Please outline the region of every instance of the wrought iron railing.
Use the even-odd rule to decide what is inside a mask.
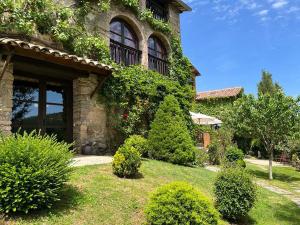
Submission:
[[[164,20],[162,21],[167,21],[168,19],[168,11],[166,5],[167,4],[162,4],[156,1],[152,0],[147,0],[146,3],[146,7],[151,10],[155,19]]]
[[[148,61],[149,69],[156,71],[161,74],[166,75],[169,73],[168,65],[168,61],[161,59],[157,57],[153,56],[149,54],[148,57]]]
[[[140,64],[141,53],[143,52],[128,46],[122,44],[113,40],[110,40],[110,47],[111,57],[116,63],[121,64],[127,66],[131,65]]]

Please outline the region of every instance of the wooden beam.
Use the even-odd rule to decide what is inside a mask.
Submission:
[[[98,84],[91,94],[90,97],[91,100],[94,96],[99,90],[107,79],[108,77],[109,76],[105,77],[104,77],[100,82],[98,77]]]
[[[0,83],[2,79],[4,75],[4,73],[5,73],[8,66],[10,62],[12,57],[12,53],[8,55],[5,62],[1,72],[0,75]]]

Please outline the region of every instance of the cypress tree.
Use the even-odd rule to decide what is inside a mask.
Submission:
[[[149,156],[155,159],[170,162],[176,164],[186,165],[194,162],[195,158],[195,147],[192,140],[188,130],[187,126],[183,117],[183,113],[176,98],[171,95],[165,97],[164,101],[160,105],[155,115],[155,119],[151,125],[151,130],[150,130],[148,139],[149,143]]]

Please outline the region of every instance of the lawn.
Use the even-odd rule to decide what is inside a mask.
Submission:
[[[21,224],[23,225],[34,224],[77,225],[94,225],[98,224],[109,225],[136,225],[145,223],[143,209],[148,199],[149,193],[154,190],[159,186],[171,181],[180,180],[190,182],[208,196],[212,199],[213,185],[216,173],[200,168],[191,168],[173,165],[161,162],[149,160],[143,162],[141,170],[142,175],[135,179],[122,179],[115,177],[112,173],[111,165],[92,166],[86,167],[76,168],[72,176],[70,183],[64,192],[65,196],[60,203],[56,204],[56,209],[41,212],[37,212],[33,215],[25,217],[16,217],[9,220],[8,224]],[[255,207],[251,212],[249,217],[241,224],[250,225],[254,224],[261,225],[298,225],[300,220],[300,210],[295,204],[283,197],[259,188],[258,201]],[[220,224],[228,224],[225,221]]]
[[[291,192],[296,196],[300,198],[300,172],[295,169],[296,168],[290,167],[273,167],[273,176],[274,178],[271,182],[268,178],[268,167],[266,166],[260,166],[249,163],[247,163],[247,170],[254,176],[259,180],[263,181],[267,184],[272,185]]]

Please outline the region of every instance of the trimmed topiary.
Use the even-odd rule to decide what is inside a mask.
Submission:
[[[215,183],[215,187],[214,189],[216,200],[215,199],[217,208],[224,218],[235,221],[247,215],[253,206],[255,202],[256,196],[256,188],[251,179],[249,175],[243,170],[238,169],[234,168],[230,168],[220,172]]]
[[[112,165],[114,174],[120,177],[125,177],[127,178],[132,177],[138,174],[138,171],[141,165],[141,156],[137,149],[131,146],[124,145],[120,147],[116,153],[113,158],[113,163]]]
[[[54,137],[44,136],[34,133],[29,134],[25,133],[24,135],[17,134],[6,137],[0,137],[0,213],[10,213],[19,212],[28,213],[29,211],[44,208],[51,208],[54,202],[58,201],[64,184],[68,179],[71,170],[69,166],[73,155],[69,150],[71,145],[65,143],[57,142]]]
[[[133,135],[126,139],[124,145],[129,146],[131,146],[137,149],[141,155],[141,156],[146,157],[148,156],[148,144],[147,139],[139,135]]]
[[[174,182],[161,187],[151,195],[150,201],[145,210],[147,221],[149,224],[162,225],[191,225],[189,224],[198,225],[218,225],[218,213],[214,208],[212,204],[205,196],[190,185],[186,183],[182,182]]]
[[[192,164],[195,160],[195,149],[194,144],[189,133],[185,122],[183,118],[183,113],[180,107],[178,102],[174,96],[170,95],[165,97],[164,101],[160,105],[158,110],[156,113],[154,121],[151,125],[151,129],[149,133],[148,141],[149,145],[149,156],[155,159],[183,165]]]

